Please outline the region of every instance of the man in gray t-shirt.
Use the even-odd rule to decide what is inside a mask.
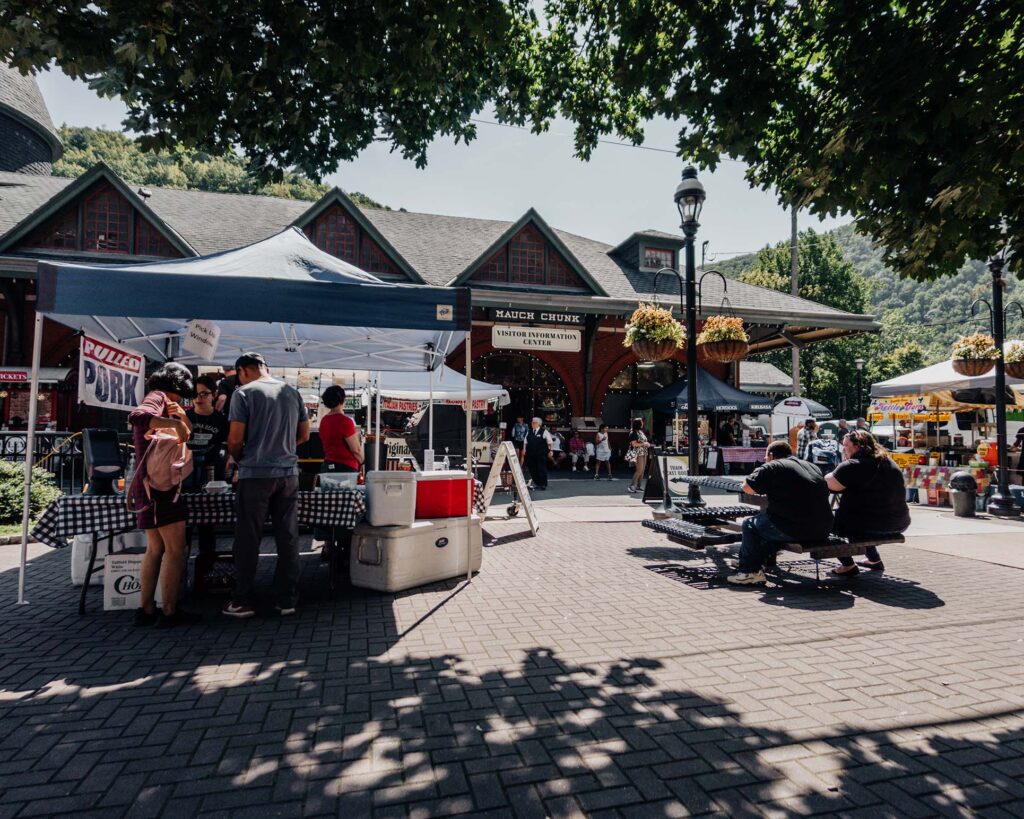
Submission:
[[[235,362],[239,384],[232,397],[229,414],[228,452],[239,465],[235,540],[233,548],[236,576],[233,598],[223,609],[224,614],[238,618],[254,617],[254,585],[264,521],[270,515],[277,547],[277,563],[273,585],[278,611],[284,616],[295,612],[300,565],[297,518],[298,473],[296,448],[309,438],[309,419],[301,395],[297,390],[270,376],[264,359],[259,353],[245,353]]]

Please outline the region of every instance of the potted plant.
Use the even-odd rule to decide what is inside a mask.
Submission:
[[[977,376],[986,374],[995,366],[995,362],[999,357],[1000,353],[990,335],[979,333],[961,337],[952,345],[951,355],[953,368],[957,373],[967,376]]]
[[[673,317],[670,310],[651,304],[641,303],[627,322],[624,346],[631,347],[639,360],[648,361],[657,361],[671,358],[685,341],[685,331],[681,323]]]
[[[1024,379],[1024,342],[1018,341],[1010,341],[1006,347],[1004,355],[1005,369],[1006,374],[1011,377],[1020,379]]]
[[[745,330],[741,319],[733,316],[715,315],[707,318],[697,338],[697,344],[702,347],[706,355],[712,359],[724,363],[738,361],[745,357],[749,349],[749,337]]]

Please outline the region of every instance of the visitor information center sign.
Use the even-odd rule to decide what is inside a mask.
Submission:
[[[497,325],[492,325],[492,346],[499,349],[526,350],[543,350],[559,352],[580,352],[582,330],[569,328],[541,327],[534,327],[514,325]]]
[[[131,411],[141,403],[144,393],[145,358],[131,349],[83,335],[81,341],[79,368],[79,401],[91,406],[127,411]]]

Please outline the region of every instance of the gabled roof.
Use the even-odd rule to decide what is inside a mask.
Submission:
[[[638,270],[636,261],[617,257],[609,244],[551,227],[532,209],[515,222],[357,207],[347,202],[372,229],[367,234],[386,240],[380,246],[392,249],[428,285],[445,286],[468,275],[529,221],[554,245],[582,279],[591,284],[597,299],[587,303],[595,309],[626,314],[637,301],[652,301],[654,273]],[[330,202],[347,200],[340,191],[315,203],[265,196],[148,187],[151,195],[143,200],[136,191],[118,181],[118,188],[154,222],[173,231],[201,256],[254,243],[306,219]],[[879,329],[870,317],[854,314],[730,279],[727,294],[732,309],[751,323],[802,328],[845,328],[844,332],[861,332]],[[65,203],[69,190],[83,181],[43,176],[0,172],[0,253],[10,246],[3,235],[54,200]],[[717,277],[708,277],[704,284],[703,315],[719,312],[723,299],[722,286]],[[679,305],[678,282],[662,277],[658,298],[663,305]],[[555,290],[550,298],[573,301],[577,308],[592,296]],[[667,241],[673,236],[653,231],[634,233]],[[485,301],[493,291],[479,287],[480,298]],[[108,178],[117,178],[107,167]],[[531,296],[548,298],[543,292]]]
[[[425,284],[426,280],[414,269],[404,257],[365,215],[363,211],[338,187],[334,187],[290,224],[302,228],[306,227],[331,206],[338,205],[376,242],[409,279],[418,283]]]
[[[33,75],[23,75],[19,70],[0,62],[0,113],[4,113],[21,122],[47,142],[51,147],[53,161],[59,159],[63,152],[63,147],[49,114],[36,80]]]
[[[511,223],[501,235],[487,247],[456,277],[446,284],[454,286],[467,284],[474,274],[505,244],[527,225],[533,226],[562,256],[574,273],[598,295],[608,295],[600,284],[580,262],[562,240],[559,233],[551,229],[535,209],[531,208],[515,222]]]
[[[35,229],[64,208],[98,182],[105,181],[110,184],[157,228],[168,242],[185,256],[199,255],[194,248],[156,213],[150,207],[147,200],[129,187],[106,164],[101,162],[63,188],[56,195],[45,201],[26,217],[0,237],[0,252],[15,246]]]

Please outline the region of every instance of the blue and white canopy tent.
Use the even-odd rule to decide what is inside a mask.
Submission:
[[[100,338],[127,346],[157,361],[201,362],[181,345],[191,319],[214,321],[221,330],[218,357],[232,360],[240,351],[260,351],[273,366],[401,371],[432,371],[442,366],[446,356],[464,340],[466,345],[466,395],[472,401],[470,332],[471,300],[469,289],[387,283],[318,249],[295,227],[252,245],[204,257],[128,265],[40,263],[38,275],[26,465],[18,602],[23,604],[30,509],[31,471],[44,317]],[[466,413],[467,452],[471,441],[471,413]],[[467,459],[467,476],[473,476]]]

